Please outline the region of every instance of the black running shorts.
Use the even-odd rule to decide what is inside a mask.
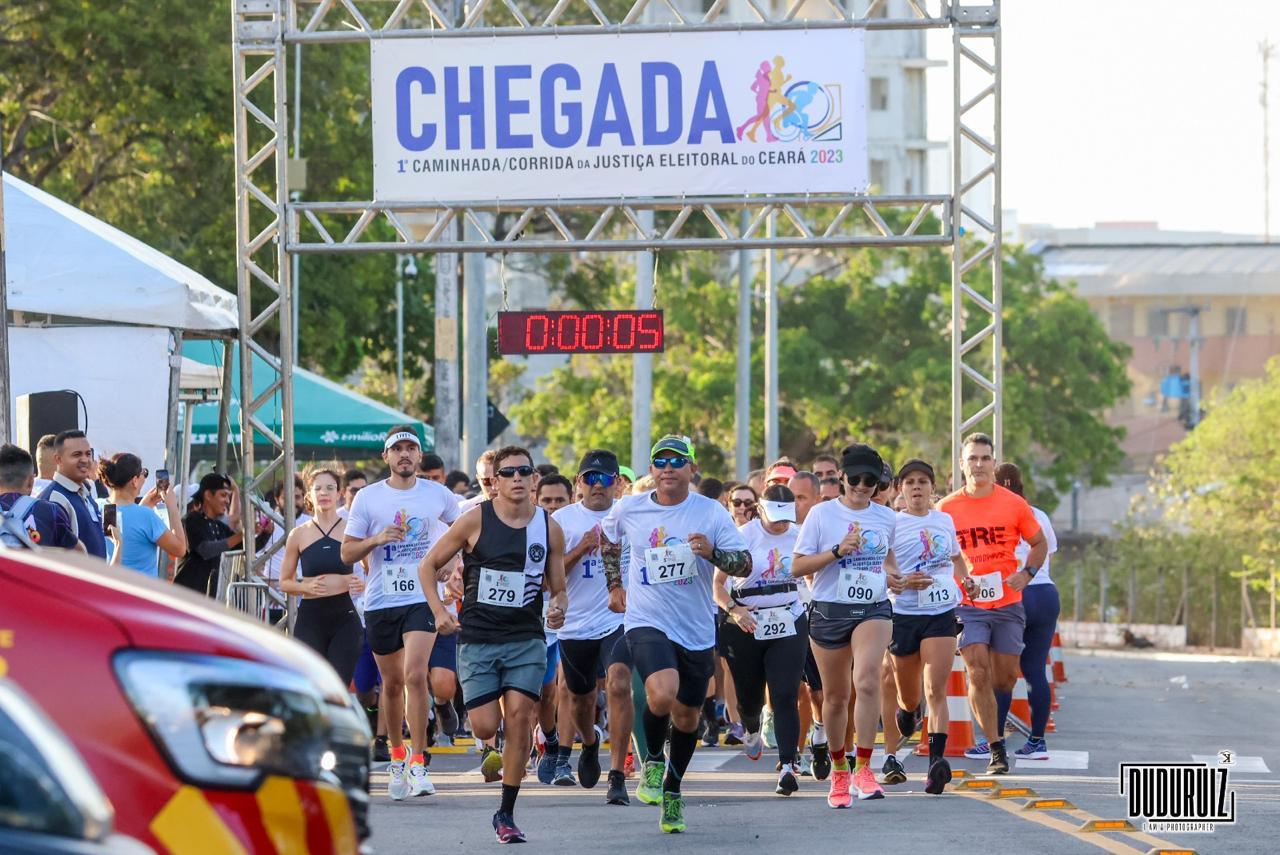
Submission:
[[[409,632],[419,631],[432,633],[436,632],[434,618],[428,605],[422,602],[409,605],[365,612],[366,636],[372,652],[377,655],[390,655],[404,648],[403,635]]]
[[[620,625],[610,634],[598,639],[559,639],[562,671],[566,685],[572,694],[580,696],[594,693],[597,689],[597,679],[607,664],[616,643],[625,633]]]
[[[889,601],[885,600],[877,603],[862,605],[820,601],[816,601],[812,604],[810,616],[810,639],[821,648],[828,649],[838,649],[850,645],[853,632],[864,620],[892,620],[892,609]]]
[[[715,647],[702,650],[690,650],[676,643],[659,630],[649,627],[639,627],[626,632],[626,640],[634,661],[634,667],[644,681],[658,671],[672,669],[678,671],[679,683],[676,698],[678,702],[688,707],[700,708],[705,700],[707,688],[715,670]]]
[[[910,656],[919,652],[922,641],[929,638],[942,637],[954,639],[958,631],[955,608],[939,614],[930,615],[894,614],[892,636],[888,649],[891,654],[898,656]]]

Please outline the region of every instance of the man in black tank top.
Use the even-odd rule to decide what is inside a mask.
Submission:
[[[460,633],[457,655],[458,675],[475,738],[490,740],[502,724],[504,731],[502,803],[492,822],[500,843],[522,842],[526,838],[513,821],[514,806],[529,754],[546,664],[546,644],[542,619],[544,587],[551,595],[545,625],[554,630],[563,624],[567,602],[563,561],[564,539],[560,526],[532,502],[533,467],[530,453],[513,445],[499,450],[495,455],[496,496],[467,511],[434,546],[418,568],[440,634]],[[444,607],[435,585],[428,582],[461,550],[463,554],[463,602],[457,620]]]

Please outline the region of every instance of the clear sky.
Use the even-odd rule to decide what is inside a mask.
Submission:
[[[1263,225],[1262,110],[1259,99],[1262,65],[1257,44],[1267,37],[1280,43],[1280,0],[1007,0],[1002,5],[1004,76],[1003,125],[1004,163],[1003,208],[1016,210],[1019,222],[1071,227],[1116,220],[1157,220],[1162,228],[1261,234]],[[1270,94],[1272,233],[1280,233],[1280,47],[1271,61]],[[950,71],[930,74],[931,137],[950,138]],[[930,54],[950,60],[950,40],[945,31],[930,37]]]

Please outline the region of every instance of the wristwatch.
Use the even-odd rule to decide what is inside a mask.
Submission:
[[[1032,567],[1028,565],[1029,566],[1024,567],[1025,572],[1027,572],[1030,578],[1034,578],[1038,573],[1040,568],[1036,567]]]
[[[839,551],[839,544],[833,546],[830,551],[835,559],[838,560],[843,557],[842,556]]]

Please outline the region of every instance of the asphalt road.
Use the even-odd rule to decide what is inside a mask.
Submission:
[[[531,842],[521,851],[552,853],[654,852],[741,853],[745,850],[780,853],[818,845],[885,853],[1055,852],[1144,852],[1166,848],[1193,849],[1202,853],[1275,853],[1280,817],[1280,663],[1164,654],[1091,655],[1066,653],[1068,683],[1061,687],[1048,761],[1018,761],[1012,774],[998,780],[1001,788],[1029,787],[1038,799],[1067,799],[1076,810],[1028,810],[1029,795],[992,798],[988,793],[953,788],[939,797],[923,793],[924,758],[903,757],[910,780],[879,801],[856,802],[851,810],[832,811],[825,804],[826,784],[804,778],[800,792],[789,799],[773,795],[774,757],[753,763],[734,748],[699,749],[685,784],[688,833],[664,836],[657,828],[657,811],[633,798],[630,808],[604,805],[604,780],[593,790],[547,787],[530,775],[522,788],[516,817]],[[374,851],[444,851],[495,845],[489,820],[498,803],[498,785],[480,781],[478,755],[455,748],[458,753],[436,753],[431,770],[438,794],[395,804],[387,797],[385,773],[374,775],[372,821]],[[1203,834],[1080,832],[1087,821],[1126,819],[1126,802],[1119,794],[1118,763],[1218,761],[1218,751],[1232,751],[1229,783],[1237,797],[1236,822]],[[953,760],[983,781],[984,762]]]

